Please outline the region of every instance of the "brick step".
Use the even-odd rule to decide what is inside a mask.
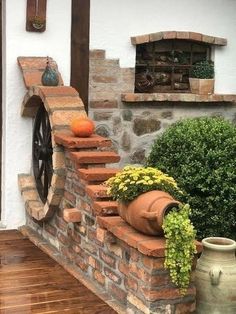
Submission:
[[[94,214],[97,216],[113,216],[118,215],[118,211],[117,209],[118,203],[115,201],[96,201],[98,202],[94,202],[93,205]]]
[[[114,163],[119,162],[120,158],[120,156],[114,152],[110,152],[90,151],[82,151],[80,152],[72,152],[69,154],[70,158],[78,164],[97,164]]]
[[[86,194],[90,197],[95,200],[98,199],[111,199],[111,197],[107,195],[107,187],[103,185],[99,184],[100,185],[88,185],[86,188]]]
[[[75,208],[67,208],[63,210],[63,217],[66,222],[71,223],[69,222],[76,223],[81,222],[82,216],[81,211],[79,209]]]
[[[91,168],[87,169],[78,169],[77,172],[79,178],[89,182],[101,182],[105,181],[116,174],[116,173],[120,171],[120,169],[116,168]]]
[[[59,132],[54,135],[54,138],[57,144],[59,144],[70,149],[79,148],[95,148],[110,147],[112,143],[111,140],[108,139],[95,134],[93,134],[89,137],[86,138],[76,137],[72,134],[74,133],[67,131],[69,132]]]

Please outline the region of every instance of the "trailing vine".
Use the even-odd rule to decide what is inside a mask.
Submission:
[[[169,269],[172,282],[180,288],[180,292],[183,296],[186,292],[190,282],[190,277],[193,257],[196,252],[196,248],[195,241],[196,232],[189,218],[190,208],[188,204],[180,205],[179,209],[174,209],[169,213],[166,216],[164,220],[163,227],[164,232],[166,239],[165,264],[165,268]]]

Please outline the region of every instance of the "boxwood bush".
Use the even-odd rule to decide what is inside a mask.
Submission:
[[[186,119],[176,123],[171,126],[155,141],[147,161],[148,166],[156,167],[171,176],[175,179],[180,189],[184,190],[182,201],[189,202],[192,209],[191,219],[197,231],[198,240],[210,236],[221,236],[236,239],[236,127],[229,122],[221,118],[214,117],[202,117],[200,118]]]

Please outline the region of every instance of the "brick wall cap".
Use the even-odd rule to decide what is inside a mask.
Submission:
[[[168,39],[178,39],[195,41],[199,42],[208,43],[214,45],[223,46],[227,45],[227,40],[228,39],[219,37],[211,36],[199,33],[186,31],[163,31],[159,32],[141,35],[131,37],[131,43],[134,45],[140,44]]]

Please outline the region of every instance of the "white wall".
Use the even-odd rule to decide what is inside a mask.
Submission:
[[[31,152],[32,118],[22,118],[20,114],[21,104],[26,91],[20,70],[17,64],[17,56],[49,56],[54,58],[57,62],[65,84],[69,84],[70,72],[70,40],[71,18],[71,0],[53,0],[47,1],[47,27],[45,33],[34,33],[26,32],[25,28],[26,10],[26,0],[3,0],[3,13],[4,17],[3,28],[4,35],[3,46],[3,132],[3,159],[2,168],[3,172],[2,185],[2,206],[3,210],[2,215],[2,222],[9,228],[15,228],[24,223],[25,218],[23,204],[18,188],[17,181],[17,173],[29,173],[31,166]]]
[[[182,0],[178,1],[174,0],[148,0],[144,1],[140,0],[91,0],[90,49],[105,49],[107,53],[107,58],[119,58],[121,67],[134,67],[135,63],[135,47],[131,45],[130,37],[155,32],[172,30],[185,31],[194,31],[217,37],[223,37],[228,39],[228,46],[215,49],[215,66],[216,76],[215,91],[218,93],[236,93],[236,42],[235,38],[236,30],[236,0]]]

